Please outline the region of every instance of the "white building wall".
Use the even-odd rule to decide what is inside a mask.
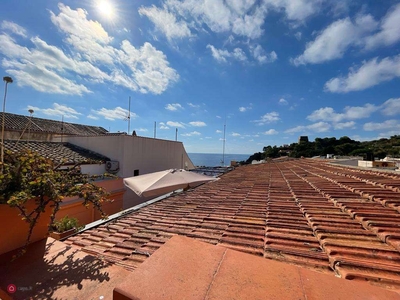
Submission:
[[[373,161],[363,161],[359,160],[358,162],[358,166],[361,167],[367,167],[372,168],[373,166]]]
[[[119,162],[119,170],[116,175],[123,178],[134,176],[134,170],[139,170],[139,175],[155,172],[168,169],[177,169],[182,168],[193,169],[194,166],[187,154],[182,142],[127,135],[106,135],[102,136],[64,136],[62,141],[67,142],[98,153],[108,157],[111,159]],[[127,190],[124,196],[124,208],[127,208],[146,200]]]
[[[142,137],[124,135],[122,136],[92,136],[64,137],[64,142],[69,142],[73,144],[98,153],[108,157],[112,160],[119,161],[120,169],[116,175],[124,178],[129,177],[134,175],[134,170],[138,169],[140,175],[173,168],[184,168],[193,169],[194,167],[183,146],[182,142],[164,140]]]

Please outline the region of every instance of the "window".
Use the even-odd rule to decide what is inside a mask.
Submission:
[[[134,170],[134,176],[139,176],[139,169],[135,169],[137,170]]]

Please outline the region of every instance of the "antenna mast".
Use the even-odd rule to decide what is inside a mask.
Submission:
[[[63,138],[64,128],[64,115],[62,115],[62,119],[61,130],[61,142],[63,142]]]
[[[128,136],[130,132],[130,125],[131,113],[130,109],[131,111],[131,98],[129,95],[129,111],[127,119],[128,117]]]
[[[226,165],[225,164],[225,144],[226,128],[226,118],[225,121],[224,128],[223,143],[223,149],[222,162],[222,166]]]

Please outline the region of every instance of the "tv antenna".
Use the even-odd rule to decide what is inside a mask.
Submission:
[[[224,127],[223,142],[223,147],[222,160],[221,159],[222,168],[225,164],[225,150],[226,134],[226,120],[225,118]]]
[[[128,113],[127,117],[124,118],[125,122],[127,119],[128,123],[128,132],[127,132],[129,136],[130,131],[130,127],[131,111],[131,98],[129,95],[129,100]]]

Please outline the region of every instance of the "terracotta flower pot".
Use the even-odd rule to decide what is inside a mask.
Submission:
[[[76,232],[76,229],[74,228],[72,228],[68,230],[63,232],[59,232],[53,231],[55,232],[50,233],[50,237],[51,237],[57,240],[63,239],[68,237],[72,235]]]
[[[8,252],[21,247],[25,245],[26,240],[29,230],[29,224],[22,219],[17,208],[11,207],[6,204],[0,204],[0,235],[1,239],[0,248],[0,254]],[[48,233],[48,225],[50,221],[51,208],[47,207],[45,211],[41,215],[36,225],[33,230],[31,238],[31,243],[41,240],[46,238]],[[35,200],[29,200],[26,204],[28,211],[32,211],[36,206]]]

